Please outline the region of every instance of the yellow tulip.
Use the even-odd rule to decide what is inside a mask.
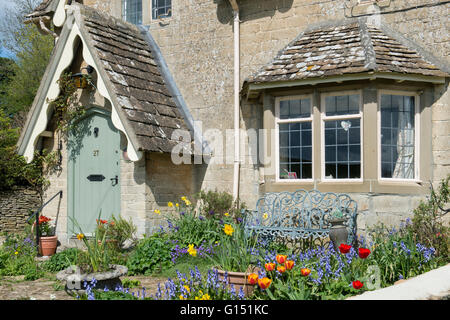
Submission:
[[[173,207],[173,203],[172,202],[168,202],[168,207]]]

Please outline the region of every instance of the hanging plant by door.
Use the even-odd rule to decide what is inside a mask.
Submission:
[[[60,90],[59,96],[54,100],[50,102],[51,105],[54,109],[54,116],[57,123],[57,127],[56,131],[58,131],[66,138],[71,130],[75,129],[77,121],[76,120],[81,118],[85,113],[85,109],[78,100],[76,93],[79,88],[87,88],[91,81],[91,77],[90,75],[78,73],[75,77],[70,73],[63,73],[58,82]]]

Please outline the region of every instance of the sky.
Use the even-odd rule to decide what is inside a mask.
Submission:
[[[0,0],[0,19],[2,19],[6,8],[9,8],[13,6],[15,1],[13,0]],[[12,58],[14,57],[13,53],[6,49],[0,46],[0,57],[5,57]],[[0,32],[0,40],[2,36],[2,35]]]

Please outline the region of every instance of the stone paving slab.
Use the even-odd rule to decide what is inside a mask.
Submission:
[[[373,291],[369,291],[357,296],[347,298],[347,300],[426,300],[447,299],[450,295],[450,263],[445,266],[435,269],[421,275],[409,279],[396,285]]]

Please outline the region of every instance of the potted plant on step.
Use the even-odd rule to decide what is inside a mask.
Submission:
[[[259,272],[256,266],[256,256],[252,254],[257,241],[245,234],[243,226],[239,224],[235,224],[231,223],[224,223],[223,227],[219,236],[219,244],[213,255],[208,256],[215,265],[214,269],[217,269],[220,280],[228,282],[229,287],[233,286],[237,294],[242,289],[245,296],[251,295],[254,289],[254,284],[249,283],[248,278],[250,274]]]
[[[52,219],[42,215],[39,218],[38,223],[39,245],[39,254],[43,256],[50,256],[55,254],[58,240],[55,234],[55,226],[51,223]],[[36,221],[33,226],[35,227]]]

